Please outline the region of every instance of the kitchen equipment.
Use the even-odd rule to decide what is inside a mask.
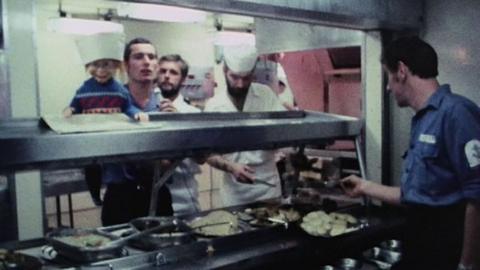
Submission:
[[[335,265],[338,269],[345,270],[358,270],[362,269],[363,265],[363,263],[359,260],[358,260],[351,258],[342,258],[344,259],[340,259]]]
[[[7,250],[0,249],[0,270],[16,270],[20,269],[25,270],[37,270],[42,269],[42,265],[41,261],[37,258],[27,255]]]
[[[385,263],[391,266],[392,265],[397,262],[401,259],[401,253],[389,250],[384,249],[377,247],[372,247],[374,248],[368,250],[363,253],[363,255],[366,259],[375,262],[378,266],[378,261]]]
[[[204,216],[198,216],[188,221],[188,226],[192,227],[196,227],[200,229],[193,230],[196,235],[209,237],[226,236],[231,235],[239,233],[243,231],[242,223],[237,216],[228,211],[224,210],[216,210],[211,212]],[[215,225],[210,225],[211,224],[217,224]],[[208,225],[210,226],[203,226]]]
[[[325,265],[321,267],[320,266],[319,270],[335,270],[337,269],[333,266],[329,265]]]
[[[141,217],[131,221],[130,225],[138,231],[149,231],[149,233],[144,234],[129,241],[129,245],[130,245],[143,250],[153,250],[158,248],[189,243],[195,240],[195,238],[190,227],[184,221],[171,217]],[[152,228],[157,228],[153,230],[149,230]],[[160,229],[156,226],[160,225]]]
[[[401,251],[401,242],[397,240],[391,239],[393,240],[388,240],[381,243],[380,242],[380,247],[384,249],[392,251],[399,252]]]
[[[61,255],[75,262],[91,262],[108,259],[119,257],[123,255],[124,251],[123,246],[125,241],[114,241],[121,239],[120,237],[94,229],[75,229],[70,228],[53,231],[47,234],[46,239],[53,248]],[[90,239],[94,239],[95,243],[93,245],[89,243]],[[69,240],[73,240],[71,239],[78,241],[75,245]],[[99,243],[97,239],[102,239],[103,243]],[[113,244],[107,244],[110,242],[116,242]]]

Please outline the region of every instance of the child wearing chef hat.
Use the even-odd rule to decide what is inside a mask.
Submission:
[[[69,117],[73,114],[90,113],[124,113],[136,120],[143,121],[148,121],[148,115],[133,105],[127,89],[112,77],[121,67],[122,56],[125,44],[124,39],[124,35],[119,33],[101,33],[88,36],[84,36],[76,40],[76,44],[80,54],[83,63],[91,78],[85,81],[82,86],[78,89],[69,106],[63,110],[64,117]]]

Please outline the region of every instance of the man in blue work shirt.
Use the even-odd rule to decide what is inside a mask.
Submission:
[[[394,96],[399,107],[411,107],[415,112],[411,125],[410,146],[404,157],[404,161],[400,187],[386,186],[351,175],[341,181],[347,194],[354,197],[365,195],[393,204],[401,205],[406,208],[407,224],[404,233],[403,258],[393,269],[480,269],[479,259],[480,247],[480,110],[477,105],[464,97],[452,93],[448,85],[440,85],[437,80],[437,55],[432,47],[417,37],[404,37],[396,40],[383,51],[382,63],[388,76],[387,88]]]

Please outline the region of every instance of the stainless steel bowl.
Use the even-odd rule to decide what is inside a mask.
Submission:
[[[340,259],[335,265],[338,269],[345,270],[358,270],[362,269],[363,264],[361,261],[351,258],[342,258],[344,259]]]
[[[374,248],[368,250],[364,252],[364,257],[369,260],[373,260],[387,263],[391,265],[397,262],[401,259],[401,253],[389,250],[383,249],[378,247],[374,247]]]
[[[399,252],[401,251],[401,242],[397,240],[391,239],[393,240],[388,240],[381,243],[380,242],[380,247],[383,249]]]

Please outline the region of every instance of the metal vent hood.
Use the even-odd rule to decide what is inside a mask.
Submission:
[[[322,0],[302,1],[280,0],[188,0],[132,0],[122,2],[129,2],[159,4],[178,6],[216,12],[245,15],[249,16],[317,24],[336,27],[363,30],[385,29],[398,30],[410,30],[419,29],[422,25],[422,19],[424,11],[424,0],[418,0]]]

